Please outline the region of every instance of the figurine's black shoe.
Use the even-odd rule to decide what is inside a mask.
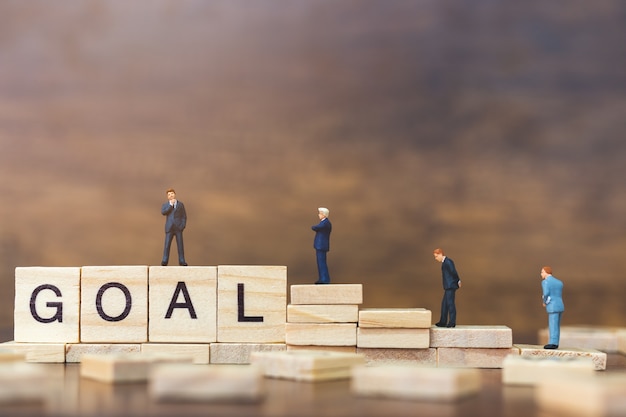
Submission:
[[[162,261],[161,264],[161,266],[167,266],[168,264],[168,262]]]
[[[558,349],[558,345],[552,344],[548,344],[544,346],[544,349]]]
[[[446,327],[446,324],[442,323],[438,323],[440,322],[436,323],[435,322],[435,326],[440,327]]]
[[[329,284],[329,282],[316,281],[315,284]]]
[[[445,327],[450,328],[454,328],[455,326],[455,324],[449,324]]]
[[[182,262],[178,264],[181,266],[187,266],[189,265],[185,262]]]

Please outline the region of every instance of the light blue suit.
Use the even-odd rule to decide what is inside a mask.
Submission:
[[[549,334],[549,344],[557,345],[558,347],[560,336],[560,322],[562,313],[564,310],[564,304],[562,298],[563,283],[559,280],[551,275],[549,275],[544,279],[542,279],[543,301],[546,306],[546,310],[548,314]]]

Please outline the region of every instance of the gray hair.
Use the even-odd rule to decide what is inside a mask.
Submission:
[[[329,215],[329,211],[328,209],[324,207],[320,207],[319,209],[318,207],[318,212],[323,214],[326,217],[330,216]]]

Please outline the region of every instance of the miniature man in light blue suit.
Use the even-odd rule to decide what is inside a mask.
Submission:
[[[541,270],[542,284],[542,288],[543,292],[542,296],[543,304],[548,314],[549,334],[549,342],[543,349],[557,349],[559,344],[560,334],[560,324],[562,313],[564,310],[564,304],[562,298],[563,283],[552,275],[552,268],[548,266],[544,266]]]

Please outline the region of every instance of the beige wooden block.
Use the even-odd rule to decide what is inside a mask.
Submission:
[[[218,266],[218,301],[217,342],[248,343],[285,343],[285,338],[284,326],[286,322],[286,296],[287,270],[285,266]]]
[[[498,369],[503,367],[503,363],[505,358],[510,355],[519,355],[519,349],[515,348],[437,348],[438,360],[438,367],[444,367],[467,368],[493,368]]]
[[[551,378],[564,378],[580,376],[591,376],[595,371],[595,367],[591,358],[573,358],[553,357],[541,358],[543,357],[523,356],[517,354],[508,356],[503,360],[502,377],[502,383],[509,385],[535,385],[544,380]]]
[[[357,353],[364,355],[367,365],[379,365],[383,364],[396,365],[418,365],[437,367],[437,349],[432,348],[422,349],[409,349],[387,348],[357,348]]]
[[[620,329],[618,332],[618,352],[624,355],[626,355],[626,329]]]
[[[15,362],[26,362],[26,357],[25,353],[16,351],[6,347],[2,347],[4,348],[0,348],[0,363]]]
[[[614,374],[597,374],[592,377],[574,377],[570,376],[557,379],[550,379],[539,382],[534,391],[534,399],[541,412],[549,412],[561,416],[626,416],[626,373],[619,372]]]
[[[286,345],[288,351],[295,351],[310,350],[325,351],[345,353],[357,353],[357,349],[356,346],[326,346],[304,345]]]
[[[213,266],[166,266],[150,266],[149,271],[149,332],[148,337],[150,342],[201,343],[209,343],[217,341],[217,267]]]
[[[596,326],[561,326],[560,331],[560,335],[559,346],[564,348],[573,347],[594,349],[609,353],[614,353],[618,352],[619,338],[618,333],[620,328],[616,327]],[[549,339],[549,330],[545,328],[538,331],[538,336],[539,344],[543,345],[548,343]]]
[[[81,285],[81,335],[80,339],[82,343],[138,343],[147,342],[148,320],[148,283],[147,278],[148,266],[86,266],[82,268]]]
[[[65,344],[61,343],[18,343],[14,341],[10,341],[0,344],[0,347],[25,355],[26,361],[33,363],[61,363],[65,362]]]
[[[429,328],[432,326],[431,311],[423,308],[370,308],[359,310],[358,328]]]
[[[155,343],[147,343],[141,345],[141,352],[145,354],[162,354],[183,359],[190,358],[194,364],[210,364],[210,344],[203,344]]]
[[[170,362],[187,363],[191,363],[191,358],[183,358],[160,354],[147,354],[139,352],[132,352],[129,353],[84,354],[81,359],[80,370],[81,377],[109,383],[118,383],[143,382],[147,381],[150,371],[155,364]]]
[[[525,357],[529,356],[534,357],[559,357],[566,358],[589,357],[593,360],[595,370],[606,370],[607,354],[594,349],[570,348],[561,348],[554,350],[545,349],[540,345],[517,344],[514,346],[519,349],[520,355]]]
[[[252,364],[260,366],[265,376],[300,381],[322,381],[338,379],[346,379],[350,377],[350,369],[354,366],[366,363],[363,355],[328,351],[308,350],[295,351],[291,350],[282,352],[252,352],[250,356]]]
[[[210,345],[211,359],[211,364],[250,364],[250,352],[263,351],[285,351],[287,346],[283,343],[265,343],[261,344],[251,343],[213,343]]]
[[[350,389],[352,393],[358,396],[379,397],[413,400],[454,401],[479,393],[481,387],[481,376],[477,370],[465,369],[437,368],[430,367],[395,365],[382,365],[380,366],[359,366],[353,368]]]
[[[46,390],[47,386],[46,381],[47,376],[44,368],[34,364],[19,362],[4,362],[0,364],[0,404],[29,403],[35,402],[37,403],[45,401],[46,397]]]
[[[259,367],[248,365],[213,365],[203,366],[180,364],[165,364],[154,367],[149,380],[149,395],[154,401],[199,402],[257,402],[264,398],[265,392],[263,375]]]
[[[285,330],[286,343],[292,345],[311,345],[334,346],[356,346],[357,342],[357,323],[286,323]]]
[[[290,303],[295,305],[302,304],[312,305],[321,304],[363,304],[363,288],[362,284],[328,284],[314,285],[293,285],[290,287],[291,291]]]
[[[18,342],[37,342],[56,343],[79,342],[80,292],[80,282],[81,272],[79,267],[17,267],[15,271],[14,339]]]
[[[287,307],[287,321],[293,323],[357,323],[359,314],[358,305],[340,304],[342,305],[299,305],[289,304]]]
[[[362,348],[405,348],[424,349],[429,348],[430,337],[430,333],[429,329],[411,328],[365,328],[357,327],[357,347]]]
[[[81,343],[79,344],[67,344],[65,347],[65,361],[68,363],[81,363],[83,355],[126,354],[141,352],[141,344],[120,344],[122,343],[108,344]]]
[[[512,329],[506,326],[500,325],[489,325],[485,326],[479,325],[458,325],[454,328],[440,328],[433,326],[430,330],[430,347],[438,348],[442,347],[447,348],[510,348],[513,346],[512,341]]]

